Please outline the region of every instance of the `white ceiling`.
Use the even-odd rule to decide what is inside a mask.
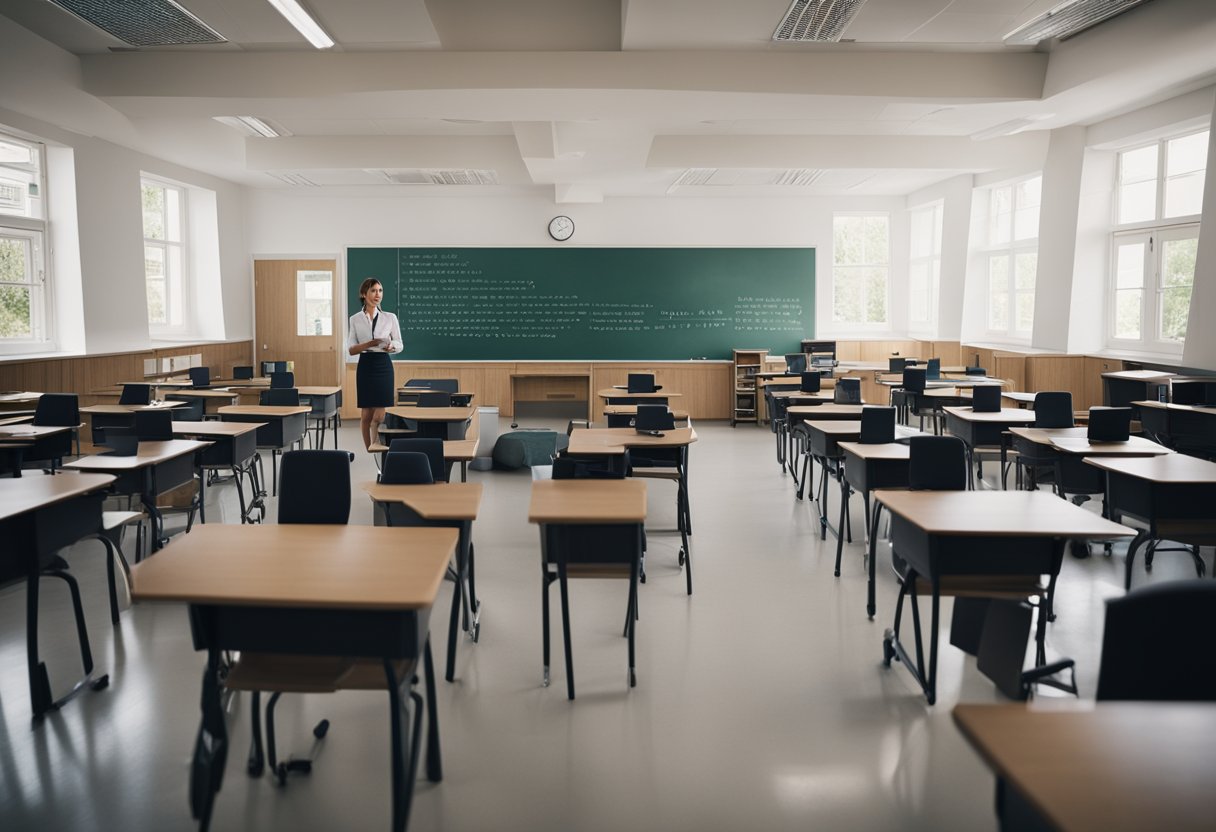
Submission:
[[[123,129],[85,124],[79,106],[56,117],[63,126],[121,141],[171,161],[256,187],[287,188],[275,175],[297,174],[325,188],[371,188],[484,195],[542,189],[558,201],[596,201],[617,196],[902,195],[958,173],[996,170],[1041,162],[1048,129],[1086,123],[1216,83],[1216,1],[1154,0],[1069,41],[1035,49],[1003,46],[1003,35],[1057,4],[1059,0],[868,0],[837,44],[776,44],[770,39],[790,0],[306,0],[305,5],[338,43],[331,51],[317,52],[263,0],[179,0],[182,5],[228,39],[226,44],[127,51],[122,43],[45,0],[0,0],[0,14],[79,57],[82,89],[116,114]],[[422,168],[492,170],[499,185],[419,186],[390,184],[383,172]],[[278,139],[247,138],[211,118],[248,114],[271,120],[292,134]],[[976,142],[970,135],[1021,118],[1033,128],[1016,136]],[[824,171],[810,185],[769,185],[788,169]],[[720,170],[703,185],[676,184],[691,169]]]

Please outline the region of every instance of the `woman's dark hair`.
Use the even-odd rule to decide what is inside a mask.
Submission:
[[[375,285],[382,285],[378,279],[373,277],[367,277],[361,284],[359,294],[360,299],[365,299],[367,292]]]

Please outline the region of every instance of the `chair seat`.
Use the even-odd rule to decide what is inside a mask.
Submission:
[[[131,511],[103,511],[102,516],[102,526],[103,530],[110,531],[132,523],[137,523],[147,519],[147,514],[143,512]]]
[[[340,690],[385,690],[386,684],[383,664],[380,660],[253,653],[242,653],[240,660],[230,669],[225,685],[230,689],[238,690],[304,693],[325,693]],[[395,663],[396,678],[405,679],[412,668],[412,662],[400,661]]]
[[[569,578],[592,579],[604,578],[619,579],[629,579],[631,570],[628,564],[579,564],[567,564],[567,574]],[[549,564],[555,568],[555,564]]]

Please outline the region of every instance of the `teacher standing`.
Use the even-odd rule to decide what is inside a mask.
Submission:
[[[377,438],[379,424],[384,420],[385,408],[394,405],[394,374],[390,354],[400,352],[403,346],[398,319],[393,313],[379,309],[383,296],[383,287],[377,278],[367,278],[361,284],[359,294],[363,307],[349,318],[348,337],[348,354],[359,356],[356,375],[357,405],[361,411],[360,427],[365,448],[369,450],[373,440]]]

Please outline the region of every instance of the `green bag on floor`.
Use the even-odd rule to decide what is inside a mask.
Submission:
[[[558,434],[551,430],[525,430],[511,432],[501,435],[495,443],[492,455],[494,469],[503,470],[512,470],[535,465],[549,465],[558,447]]]

